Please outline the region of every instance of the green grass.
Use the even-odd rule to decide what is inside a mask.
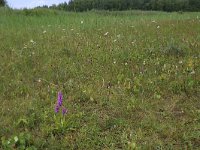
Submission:
[[[0,9],[0,100],[1,104],[0,111],[0,134],[1,140],[0,149],[103,149],[198,149],[200,145],[200,58],[200,13],[173,13],[136,11],[116,12],[105,12],[101,11],[80,13],[72,13],[50,10],[32,10],[16,11],[5,9]],[[54,109],[58,91],[62,91],[65,105],[68,109],[68,115],[55,114]]]

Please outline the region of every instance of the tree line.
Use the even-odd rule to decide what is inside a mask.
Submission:
[[[69,3],[62,3],[56,6],[56,5],[51,6],[51,8],[54,8],[69,11],[77,11],[79,12],[86,11],[94,9],[99,10],[119,10],[117,11],[124,10],[138,9],[143,10],[152,10],[167,11],[171,12],[172,11],[200,11],[200,0],[70,0]]]
[[[42,8],[50,8],[62,10],[71,11],[75,11],[79,12],[93,10],[93,9],[98,10],[115,10],[119,11],[124,10],[138,9],[143,10],[152,10],[167,11],[171,12],[172,11],[200,11],[200,0],[70,0],[68,3],[66,2],[57,5],[53,5],[49,7],[47,6],[42,6]],[[6,0],[0,0],[0,6],[5,6],[6,4]]]
[[[4,0],[0,0],[0,8],[2,6],[6,6],[7,2]]]

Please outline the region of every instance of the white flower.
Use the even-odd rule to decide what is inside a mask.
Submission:
[[[43,33],[44,34],[48,31],[44,30]]]
[[[64,31],[67,29],[62,29]]]
[[[85,21],[81,21],[81,24],[85,23],[83,22]]]
[[[163,67],[166,68],[166,64],[165,63]]]
[[[157,26],[157,29],[161,28],[159,27],[161,26]]]
[[[106,36],[110,33],[108,32],[107,32],[103,35]]]
[[[24,49],[28,48],[27,47],[26,43],[25,45],[24,43]]]
[[[135,40],[130,43],[135,44],[136,40]]]
[[[152,23],[158,23],[154,20],[152,20]]]
[[[35,40],[34,42],[32,38],[30,41],[32,44],[36,44]]]
[[[184,62],[180,61],[179,60],[179,64],[182,64]]]
[[[112,42],[116,42],[117,40],[116,39]]]
[[[195,74],[195,73],[194,69],[190,74]]]
[[[73,29],[72,27],[71,31],[75,30]]]
[[[120,38],[121,35],[119,34],[118,33],[117,38]]]
[[[39,84],[41,81],[41,79],[38,79]]]
[[[14,139],[15,143],[16,142],[19,140],[17,136],[15,136]]]

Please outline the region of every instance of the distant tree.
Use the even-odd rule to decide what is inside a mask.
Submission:
[[[7,3],[6,0],[0,0],[0,6],[6,6]]]
[[[190,6],[189,10],[196,11],[200,11],[200,0],[189,0],[189,6]]]
[[[57,7],[54,3],[53,5],[48,8],[54,9],[58,8]]]
[[[62,10],[68,10],[68,5],[65,1],[64,3],[61,3],[57,5],[57,9]]]
[[[146,10],[150,10],[169,11],[167,12],[176,11],[200,11],[200,0],[69,0],[69,2],[67,4],[66,2],[58,5],[56,6],[51,6],[50,8],[63,10],[70,11],[78,11],[83,12],[81,11],[86,11],[94,9],[101,10],[126,10],[135,9]]]

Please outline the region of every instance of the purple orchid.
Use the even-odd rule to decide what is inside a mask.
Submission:
[[[63,97],[62,92],[58,92],[57,102],[55,106],[55,113],[58,113],[61,107],[62,107],[62,114],[65,115],[68,111],[63,105]]]
[[[55,113],[58,113],[59,111],[59,107],[60,109],[59,105],[56,105],[55,108]]]
[[[62,106],[63,96],[61,92],[58,92],[57,103],[59,106]]]
[[[65,108],[62,109],[62,114],[64,115],[69,111]]]

